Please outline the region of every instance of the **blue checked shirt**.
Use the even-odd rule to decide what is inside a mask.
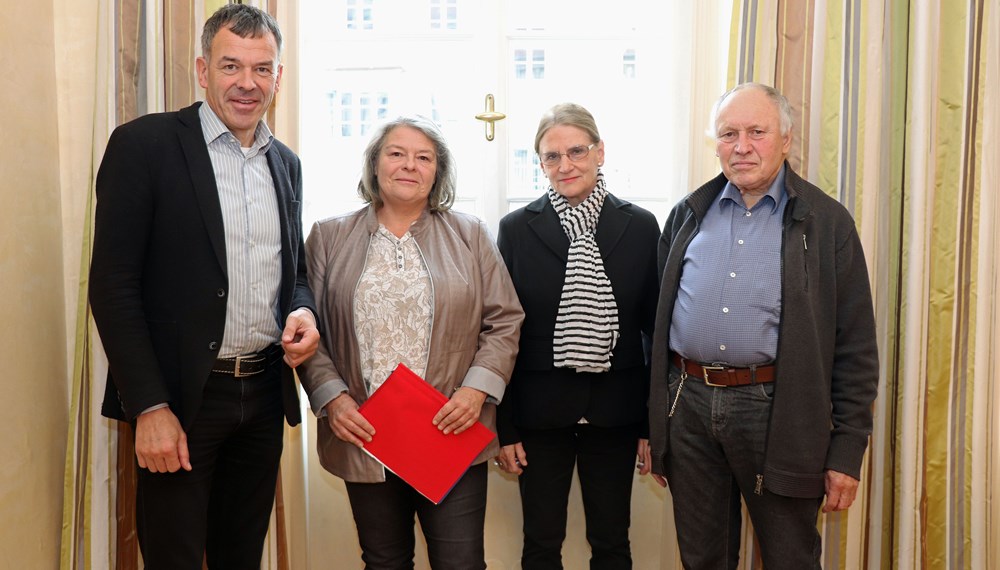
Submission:
[[[781,243],[783,214],[788,200],[784,187],[785,171],[783,166],[767,193],[748,211],[737,187],[728,183],[706,215],[686,252],[669,334],[670,349],[688,359],[705,363],[726,363],[737,367],[774,362],[781,314]]]

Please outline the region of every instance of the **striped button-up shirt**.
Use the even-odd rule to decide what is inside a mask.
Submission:
[[[725,363],[737,366],[771,363],[775,357],[781,310],[781,245],[783,213],[788,200],[784,186],[785,172],[783,166],[767,193],[748,211],[740,192],[729,182],[702,220],[699,230],[686,251],[680,284],[673,312],[669,334],[670,349],[686,358],[705,363]]]
[[[276,193],[266,155],[274,136],[263,122],[258,123],[253,144],[250,148],[242,148],[239,142],[205,102],[199,109],[201,123],[216,179],[224,225],[228,281],[229,285],[224,336],[219,356],[227,357],[256,352],[280,340],[278,301],[281,278],[281,245],[279,212]]]

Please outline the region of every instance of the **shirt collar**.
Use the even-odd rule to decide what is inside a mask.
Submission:
[[[207,102],[203,102],[199,109],[199,116],[206,144],[210,144],[216,140],[228,134],[235,143],[240,146],[238,139],[231,133]],[[259,150],[260,154],[266,152],[274,138],[272,133],[263,121],[259,121],[255,130],[254,139],[251,149]]]
[[[783,164],[779,170],[778,174],[761,200],[770,197],[770,213],[774,213],[778,211],[779,207],[786,195],[785,186],[785,165]],[[717,203],[721,204],[722,201],[727,199],[733,201],[737,204],[745,206],[742,196],[739,191],[731,181],[727,181],[726,185],[720,194]]]

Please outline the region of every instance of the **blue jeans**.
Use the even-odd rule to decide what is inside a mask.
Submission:
[[[675,520],[682,561],[686,569],[736,569],[739,559],[742,497],[745,502],[759,542],[764,565],[767,570],[820,568],[821,543],[816,524],[821,498],[802,499],[779,496],[758,485],[758,475],[763,473],[766,440],[774,383],[735,387],[709,387],[702,380],[688,376],[684,383],[670,425],[666,473],[673,500]],[[672,366],[669,381],[671,404],[677,395],[681,372]]]

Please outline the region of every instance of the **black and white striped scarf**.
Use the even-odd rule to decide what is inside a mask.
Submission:
[[[607,192],[602,172],[598,172],[596,187],[589,197],[576,207],[571,207],[565,198],[549,188],[548,197],[560,219],[562,227],[570,240],[566,273],[556,320],[553,346],[555,367],[574,368],[578,372],[604,372],[610,370],[610,359],[619,335],[618,311],[611,284],[606,274],[595,236],[599,218]]]

